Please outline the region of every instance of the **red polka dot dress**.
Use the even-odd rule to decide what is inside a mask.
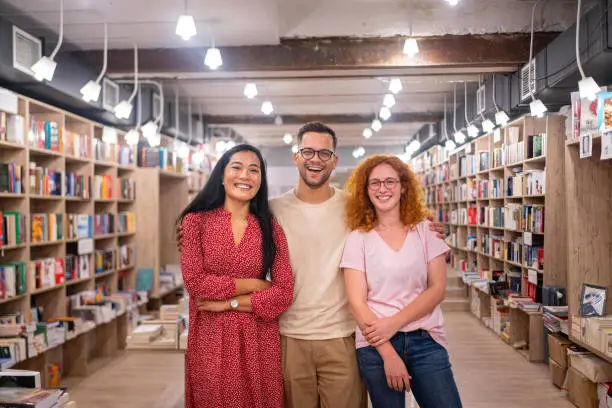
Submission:
[[[230,311],[217,313],[197,311],[197,297],[209,300],[227,300],[235,296],[235,284],[233,278],[261,278],[262,256],[261,230],[255,216],[249,215],[248,224],[242,240],[237,246],[234,242],[230,213],[221,208],[208,212],[192,213],[185,216],[182,223],[182,242],[181,265],[185,286],[190,295],[190,315],[188,345],[186,356],[186,408],[283,408],[283,384],[278,316],[289,307],[293,299],[293,279],[285,236],[281,227],[274,222],[274,238],[277,250],[272,269],[272,288],[251,294],[252,313]]]

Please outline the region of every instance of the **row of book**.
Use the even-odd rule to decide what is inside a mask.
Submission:
[[[44,149],[56,152],[63,152],[63,129],[58,122],[46,120],[38,120],[36,115],[30,115],[30,120],[28,134],[28,138],[29,146],[41,149]]]
[[[514,175],[507,177],[507,188],[506,195],[507,197],[518,196],[523,196],[545,195],[545,187],[546,175],[545,170],[517,170]]]
[[[1,111],[0,112],[0,141],[13,143],[20,144],[24,144],[24,122],[25,120],[23,116],[11,114]]]
[[[26,241],[26,228],[25,230],[26,220],[25,215],[15,211],[0,211],[0,246],[11,246],[24,244]]]
[[[136,228],[135,221],[135,214],[132,212],[119,212],[118,215],[118,233],[131,233],[135,232]]]
[[[31,243],[54,242],[52,241],[64,240],[66,229],[64,225],[64,214],[44,213],[33,213],[31,216]]]
[[[23,166],[18,165],[14,163],[0,163],[0,193],[24,194],[25,192],[23,181],[24,179],[24,170]]]

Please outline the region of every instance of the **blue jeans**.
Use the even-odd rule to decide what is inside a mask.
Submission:
[[[438,343],[424,329],[411,332],[400,332],[391,338],[391,343],[398,354],[405,363],[408,373],[412,378],[410,382],[411,390],[420,408],[461,408],[462,404],[452,371],[448,354],[445,348]],[[375,348],[370,345],[357,350],[359,368],[372,402],[373,408],[405,408],[405,392],[399,392],[389,387],[386,378],[383,359]]]

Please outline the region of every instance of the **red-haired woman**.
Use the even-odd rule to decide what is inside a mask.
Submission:
[[[344,273],[350,307],[357,322],[356,342],[359,367],[372,401],[374,408],[405,407],[405,391],[411,389],[420,408],[458,408],[462,406],[450,364],[442,313],[439,305],[445,299],[446,267],[445,256],[449,247],[429,229],[420,185],[411,169],[396,156],[376,155],[365,159],[353,172],[347,184],[347,208],[348,224],[352,231],[347,240],[341,263]]]

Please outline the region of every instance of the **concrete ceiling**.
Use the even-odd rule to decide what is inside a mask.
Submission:
[[[109,23],[109,47],[114,48],[129,48],[135,42],[142,48],[164,48],[190,46],[209,46],[213,38],[218,46],[278,44],[281,38],[352,36],[369,37],[409,35],[412,21],[412,34],[416,36],[529,32],[532,0],[461,0],[458,6],[451,7],[443,0],[190,0],[186,2],[189,13],[194,15],[199,34],[187,44],[174,35],[177,18],[184,10],[184,0],[64,0],[66,41],[81,49],[99,49],[102,45],[104,20]],[[59,24],[59,0],[0,0],[6,10],[3,14],[34,35],[45,35],[49,30],[56,31]],[[539,9],[536,20],[536,31],[562,31],[575,21],[575,0],[547,0]],[[586,0],[586,7],[595,0]]]
[[[109,23],[109,48],[117,50],[130,48],[135,43],[142,49],[175,49],[209,47],[213,41],[220,47],[283,46],[283,39],[343,37],[360,38],[404,36],[412,33],[417,36],[524,33],[529,32],[533,0],[461,0],[458,6],[452,7],[442,0],[187,0],[187,8],[197,21],[198,35],[186,43],[174,34],[177,17],[184,11],[184,1],[168,0],[64,0],[65,16],[65,50],[100,50],[103,42],[103,21]],[[391,77],[402,77],[404,87],[391,111],[405,113],[432,113],[442,116],[445,95],[452,97],[454,83],[468,81],[473,91],[480,74],[515,71],[519,65],[497,64],[484,61],[480,66],[477,61],[469,65],[448,63],[443,66],[413,66],[406,64],[394,68],[326,69],[220,70],[197,70],[148,72],[143,76],[163,81],[166,97],[172,99],[177,91],[183,106],[191,99],[193,111],[209,115],[261,116],[260,105],[263,100],[271,99],[279,115],[363,115],[365,119],[359,123],[331,125],[338,130],[342,145],[395,145],[405,143],[426,121],[384,124],[383,129],[367,140],[360,135],[379,109]],[[0,14],[34,35],[46,37],[51,46],[56,41],[59,22],[59,0],[0,0]],[[535,27],[536,32],[561,32],[574,23],[576,2],[572,0],[550,0],[541,2],[536,14]],[[286,133],[295,134],[298,127],[295,123],[279,126],[244,122],[229,125],[250,142],[262,146],[283,146],[282,136]],[[243,97],[243,87],[249,80],[257,83],[259,95],[254,101]],[[585,0],[585,10],[597,0]],[[114,75],[116,79],[128,77],[122,73]]]

